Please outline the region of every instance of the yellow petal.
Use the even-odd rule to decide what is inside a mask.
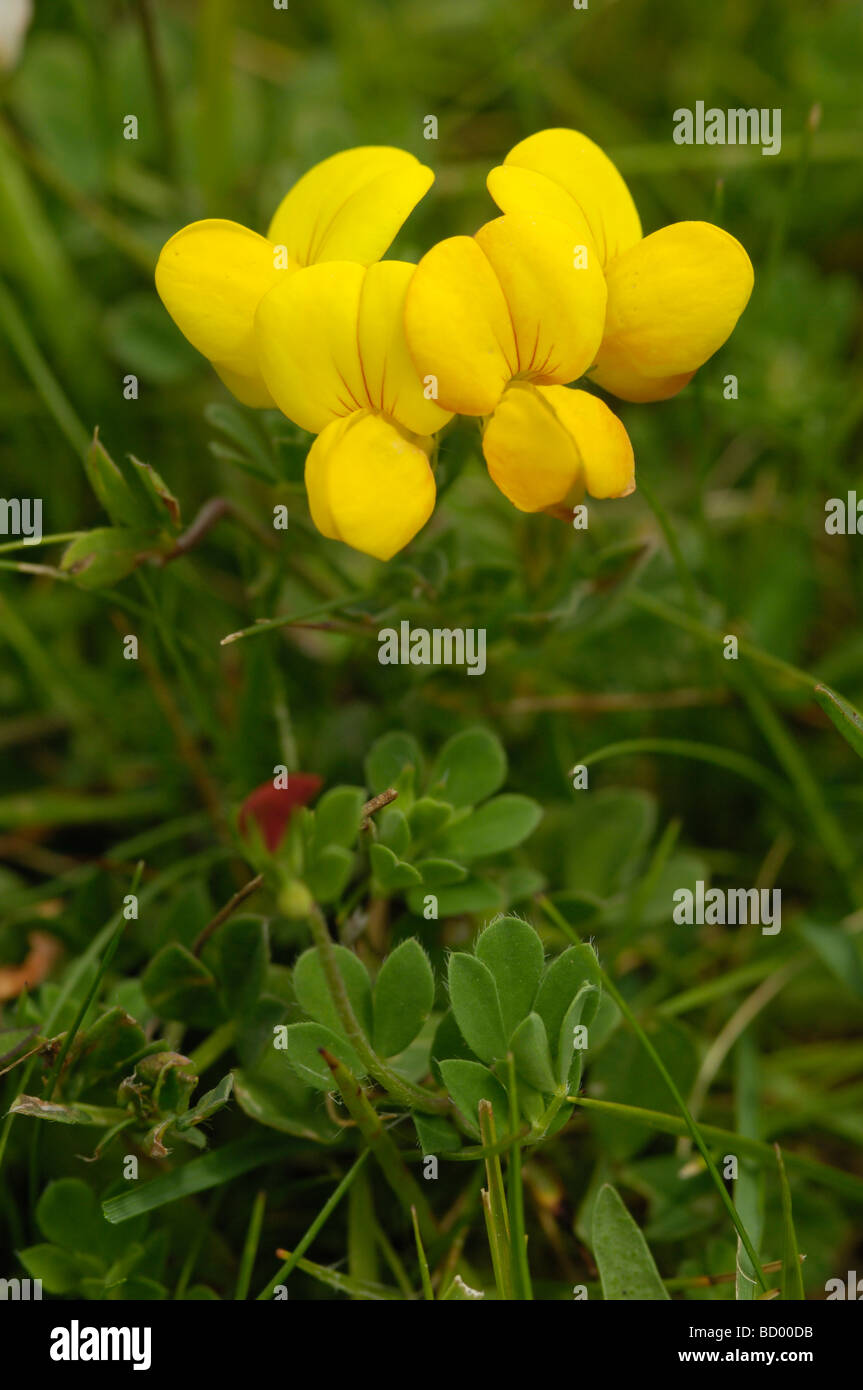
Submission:
[[[539,132],[518,143],[506,156],[505,167],[514,166],[530,170],[548,179],[573,200],[586,219],[604,266],[642,237],[640,219],[626,184],[612,162],[597,145],[580,132],[559,128]],[[489,191],[503,211],[528,211],[522,201],[531,186],[499,178],[497,170],[489,180]],[[547,190],[542,196],[546,203],[554,196]]]
[[[517,215],[505,215],[486,224],[476,233],[476,241],[485,254],[503,290],[516,338],[516,373],[539,383],[565,383],[579,378],[594,361],[603,334],[607,290],[593,240],[577,243],[571,227],[551,217]]]
[[[577,502],[586,490],[595,498],[623,497],[635,489],[633,450],[624,426],[600,399],[586,392],[560,386],[536,387],[518,381],[509,387],[487,424],[483,438],[483,450],[492,480],[517,508],[528,513]]]
[[[332,262],[300,270],[282,280],[259,304],[255,321],[255,337],[260,371],[278,408],[298,425],[317,434],[333,420],[370,405],[363,378],[357,340],[357,319],[365,270],[359,263]]]
[[[341,541],[362,552],[386,561],[405,546],[430,518],[435,503],[435,484],[427,453],[428,441],[412,435],[380,416],[358,411],[347,419],[332,422],[314,442],[306,460],[305,479],[313,522],[325,536]]]
[[[632,446],[624,425],[602,400],[586,391],[554,386],[538,388],[540,394],[550,405],[574,442],[579,457],[584,486],[591,496],[598,499],[622,497],[630,494],[635,488],[635,466]]]
[[[270,224],[268,235],[272,242],[286,246],[291,264],[305,267],[321,261],[350,260],[367,265],[383,256],[401,226],[434,181],[434,173],[407,152],[388,146],[366,146],[343,151],[317,164],[303,176],[284,198]]]
[[[483,436],[483,451],[491,477],[503,493],[520,511],[535,512],[561,503],[577,485],[580,477],[580,461],[574,442],[551,405],[536,388],[526,383],[515,382],[507,389],[487,424]]]
[[[405,325],[409,349],[421,378],[435,377],[438,405],[449,411],[472,415],[485,415],[494,408],[510,378],[518,371],[515,339],[509,311],[498,279],[475,238],[459,236],[439,242],[421,259],[408,289],[405,307]]]
[[[213,367],[224,384],[241,403],[254,408],[273,408],[275,403],[262,377],[239,374],[220,364],[212,363]]]
[[[272,287],[286,278],[284,270],[278,269],[274,248],[266,239],[237,223],[215,219],[193,223],[177,232],[163,247],[155,272],[156,288],[166,308],[186,338],[226,376],[246,379],[259,390],[264,390],[257,368],[253,330],[255,311],[261,299]]]
[[[754,277],[751,263],[741,244],[720,228],[701,222],[680,222],[657,231],[613,261],[607,271],[609,297],[604,338],[592,379],[628,400],[662,399],[672,394],[726,341],[750,297]]]
[[[384,261],[372,265],[366,270],[360,297],[357,335],[364,382],[369,404],[392,417],[410,431],[422,435],[431,435],[441,429],[451,417],[451,413],[442,409],[432,398],[426,398],[426,390],[409,353],[404,329],[404,309],[406,293],[416,267],[405,262]]]

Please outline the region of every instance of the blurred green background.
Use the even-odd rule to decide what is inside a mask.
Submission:
[[[48,920],[71,953],[82,948],[117,897],[110,870],[89,871],[71,896],[53,886],[58,873],[111,856],[118,840],[206,806],[224,816],[280,762],[355,784],[374,736],[404,726],[432,748],[464,723],[485,722],[505,741],[512,788],[540,801],[545,820],[516,861],[537,871],[594,938],[690,1086],[721,1029],[734,1022],[709,1097],[716,1124],[743,1124],[863,1175],[860,1067],[863,802],[859,760],[812,699],[815,676],[863,706],[863,540],[824,534],[824,504],[860,484],[863,209],[862,5],[846,0],[592,2],[585,12],[557,0],[323,1],[278,12],[267,2],[44,3],[0,80],[0,493],[42,497],[45,536],[105,525],[79,459],[93,428],[114,456],[131,453],[157,467],[189,519],[209,497],[226,497],[233,507],[189,558],[93,592],[52,571],[62,551],[0,552],[0,882],[11,907],[0,959],[22,960],[29,931]],[[239,409],[170,322],[152,287],[158,249],[177,228],[200,216],[228,217],[263,231],[281,196],[312,163],[355,143],[399,144],[432,166],[438,177],[391,253],[414,261],[439,237],[473,230],[494,214],[484,175],[524,135],[555,124],[582,130],[606,149],[629,182],[647,232],[679,218],[717,220],[744,244],[756,268],[754,297],[730,341],[676,400],[620,409],[635,446],[639,490],[627,501],[591,504],[589,532],[513,511],[487,480],[474,432],[461,424],[442,443],[437,514],[418,540],[386,567],[320,539],[308,521],[301,481],[306,439],[280,419]],[[597,1161],[621,1173],[642,1209],[664,1273],[733,1267],[733,1252],[704,1188],[677,1211],[668,1141],[636,1149],[593,1125]],[[670,892],[701,877],[732,886],[775,885],[783,890],[783,934],[672,927]],[[490,648],[486,676],[377,665],[377,627],[405,618],[420,626],[486,626]],[[797,1196],[810,1297],[861,1257],[859,1207],[807,1186]],[[674,145],[672,112],[696,103],[782,109],[782,152]],[[644,1080],[619,1033],[587,1078],[607,1098],[646,1104]],[[736,1012],[765,979],[775,983],[757,1004],[738,1057]],[[277,615],[301,620],[222,647],[224,635]],[[569,769],[603,750],[586,793],[571,790]],[[734,631],[752,644],[737,664],[723,661],[721,637]],[[220,867],[201,889],[217,907],[232,890]],[[434,944],[465,938],[475,922],[461,913]],[[270,528],[275,501],[291,505],[287,537]],[[125,632],[138,633],[146,661],[122,660]],[[669,1000],[713,981],[702,999],[663,1011]],[[148,951],[146,932],[126,960],[132,974]],[[738,376],[739,399],[723,399],[725,374]],[[139,399],[123,399],[126,374],[139,377]],[[438,141],[422,138],[427,114],[439,118]],[[127,115],[138,117],[138,140],[122,138]],[[180,854],[172,845],[155,854],[161,868]]]

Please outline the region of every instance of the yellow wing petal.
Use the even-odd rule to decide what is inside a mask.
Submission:
[[[365,412],[359,412],[330,424],[313,444],[306,461],[305,478],[312,519],[323,535],[386,561],[407,544],[431,516],[435,500],[435,485],[426,450],[427,442],[404,431],[382,417]]]
[[[507,389],[487,424],[483,436],[483,451],[491,478],[508,499],[521,511],[534,512],[560,504],[578,487],[580,476],[580,461],[574,442],[548,401],[538,389],[526,383],[516,382]],[[545,390],[566,390],[560,387]]]
[[[505,157],[505,166],[517,166],[545,176],[571,197],[586,218],[604,266],[641,238],[641,224],[636,208],[625,182],[612,162],[596,144],[580,132],[563,128],[555,128],[539,132],[518,143]],[[489,190],[504,212],[509,210],[506,202],[519,197],[525,189],[496,179],[489,179]],[[507,201],[498,201],[499,192]]]
[[[494,201],[504,214],[519,214],[529,216],[549,216],[570,226],[581,241],[587,236],[593,241],[593,235],[581,207],[564,187],[544,174],[515,164],[505,164],[493,168],[487,176],[487,186]]]
[[[423,384],[408,350],[404,324],[404,309],[406,293],[416,267],[405,262],[383,261],[372,265],[366,270],[360,297],[357,336],[365,386],[370,404],[395,419],[413,433],[429,436],[441,429],[451,417],[451,413],[440,408],[433,399],[426,399]]]
[[[594,360],[603,335],[607,289],[593,241],[576,242],[572,227],[550,217],[516,215],[503,215],[482,227],[476,234],[476,241],[484,252],[503,290],[516,338],[516,373],[539,383],[566,383],[581,377]]]
[[[195,222],[177,232],[162,249],[155,272],[156,288],[165,306],[184,336],[214,364],[230,389],[235,390],[234,381],[242,388],[234,392],[250,404],[271,404],[262,381],[257,366],[253,329],[255,312],[262,296],[286,277],[269,241],[239,224],[229,221],[214,219]]]
[[[601,399],[585,391],[553,386],[538,388],[541,395],[552,407],[559,420],[573,440],[580,460],[580,467],[587,492],[597,499],[622,497],[630,494],[635,488],[635,466],[632,446],[624,425]]]
[[[334,419],[371,405],[363,378],[357,339],[357,320],[365,270],[358,263],[332,262],[303,269],[282,281],[261,300],[255,319],[255,337],[260,371],[279,409],[302,428],[318,433]]]
[[[292,265],[307,266],[321,261],[352,260],[366,266],[382,257],[412,210],[434,182],[434,173],[406,151],[386,146],[366,146],[343,151],[317,164],[298,181],[281,202],[267,232],[272,242],[286,246]]]
[[[405,326],[409,349],[421,378],[436,378],[438,404],[446,410],[472,415],[485,415],[494,408],[510,378],[519,370],[513,326],[501,286],[489,262],[474,237],[458,236],[439,242],[421,259],[408,289],[405,305]]]
[[[609,297],[605,333],[592,379],[628,400],[662,399],[675,392],[726,341],[750,297],[754,278],[751,262],[741,244],[720,228],[701,222],[680,222],[655,232],[612,262],[607,271]]]

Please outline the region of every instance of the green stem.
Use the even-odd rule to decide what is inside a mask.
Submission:
[[[693,1119],[682,1095],[659,1054],[636,1018],[627,1002],[603,968],[598,966],[603,985],[627,1021],[664,1081],[680,1112],[689,1134],[701,1154],[730,1219],[750,1260],[758,1282],[764,1293],[768,1288],[754,1247],[727,1190],[698,1126]],[[538,900],[552,920],[577,944],[583,944],[578,935],[555,906],[544,896]]]
[[[513,1284],[509,1221],[500,1158],[496,1153],[486,1159],[487,1190],[481,1193],[498,1296],[502,1299],[511,1300],[516,1296]],[[493,1148],[496,1142],[496,1131],[492,1106],[488,1101],[480,1100],[478,1108],[479,1125],[483,1145]]]
[[[236,1301],[243,1301],[247,1298],[253,1269],[258,1250],[263,1219],[266,1203],[266,1192],[262,1190],[255,1195],[242,1254],[234,1297]]]
[[[210,1067],[232,1044],[236,1035],[236,1024],[232,1019],[214,1029],[194,1050],[188,1058],[199,1076]]]
[[[415,1207],[424,1233],[431,1240],[437,1233],[436,1224],[428,1203],[420,1187],[406,1166],[394,1141],[386,1129],[380,1116],[371,1104],[363,1088],[345,1065],[325,1049],[321,1049],[321,1054],[332,1072],[334,1080],[347,1110],[375,1157],[391,1188],[407,1214]]]
[[[309,919],[312,936],[319,951],[326,981],[343,1029],[364,1067],[387,1091],[394,1099],[410,1108],[433,1114],[447,1113],[451,1107],[448,1099],[434,1096],[399,1077],[379,1058],[370,1045],[353,1009],[339,970],[334,948],[327,924],[319,908],[313,904]]]
[[[411,1216],[417,1252],[424,1298],[428,1301],[434,1301],[434,1294],[431,1282],[429,1266],[420,1231],[416,1208],[411,1207]]]
[[[517,1142],[510,1151],[508,1163],[508,1197],[512,1268],[515,1296],[522,1300],[532,1300],[532,1290],[527,1257],[527,1236],[525,1228],[523,1186],[521,1160],[521,1144]],[[517,1133],[519,1120],[516,1071],[511,1052],[507,1058],[510,1112],[510,1127],[513,1133]]]
[[[295,1249],[258,1296],[256,1301],[265,1301],[270,1298],[277,1285],[284,1282],[312,1243],[318,1233],[349,1189],[368,1158],[370,1150],[365,1149],[357,1158],[315,1218]]]

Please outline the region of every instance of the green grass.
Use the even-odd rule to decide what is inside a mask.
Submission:
[[[54,1297],[269,1299],[283,1283],[293,1299],[517,1298],[620,1297],[626,1260],[653,1297],[711,1301],[776,1288],[783,1299],[818,1299],[860,1259],[863,840],[861,538],[825,533],[825,502],[857,488],[861,429],[860,38],[857,6],[661,3],[514,6],[330,1],[314,8],[102,0],[41,10],[0,91],[0,404],[3,497],[43,497],[43,545],[0,535],[0,966],[18,967],[46,934],[59,950],[48,979],[0,1001],[0,1275],[37,1274]],[[433,165],[437,182],[401,232],[392,253],[413,261],[438,238],[474,229],[494,214],[483,179],[517,139],[554,124],[581,128],[617,159],[649,231],[672,220],[715,219],[744,244],[756,269],[755,295],[729,342],[671,402],[619,408],[635,446],[639,490],[624,501],[591,504],[588,532],[513,510],[490,484],[468,421],[442,435],[434,521],[387,566],[322,540],[311,525],[301,482],[308,438],[277,415],[239,408],[173,326],[153,290],[152,267],[167,236],[197,216],[225,216],[262,230],[286,189],[314,162],[355,143],[396,143]],[[431,1034],[448,1007],[448,953],[470,951],[481,926],[503,912],[531,922],[550,961],[576,940],[594,944],[604,991],[575,1090],[541,1095],[541,1123],[516,1060],[491,1064],[505,1105],[455,1116]],[[110,521],[93,490],[95,429],[170,562],[76,577],[60,567],[66,546]],[[237,831],[238,806],[280,764],[322,776],[330,807],[298,814],[275,861]],[[672,111],[695,101],[782,109],[782,152],[672,144]],[[406,618],[414,627],[486,627],[487,674],[378,664],[377,632]],[[696,884],[782,889],[782,931],[674,924],[672,892]],[[367,991],[399,944],[414,937],[428,957],[402,957],[401,998],[432,996],[415,1039],[395,1058],[372,1036]],[[490,738],[450,758],[492,789],[456,807],[438,778],[451,735],[480,725]],[[182,507],[179,526],[160,510],[127,455],[151,464]],[[455,859],[463,877],[429,890],[415,864]],[[302,1080],[271,1043],[284,1026],[296,1048],[311,1038]],[[9,1109],[21,1094],[60,1107],[64,1124]],[[321,996],[294,966],[312,944],[321,951]],[[444,829],[411,818],[423,791],[444,805]],[[178,1063],[147,1071],[154,1049],[190,1059],[190,1095]],[[462,824],[500,796],[495,834]],[[367,799],[394,783],[400,796],[364,819]],[[440,893],[440,918],[423,917],[423,891]],[[176,541],[212,499],[188,551]],[[290,531],[273,531],[273,506],[289,505]],[[338,939],[365,973],[347,978]],[[425,115],[438,115],[439,140],[423,140]],[[738,376],[738,400],[723,398],[725,375]],[[127,114],[138,116],[138,140],[122,138]],[[260,873],[254,896],[233,900]]]

